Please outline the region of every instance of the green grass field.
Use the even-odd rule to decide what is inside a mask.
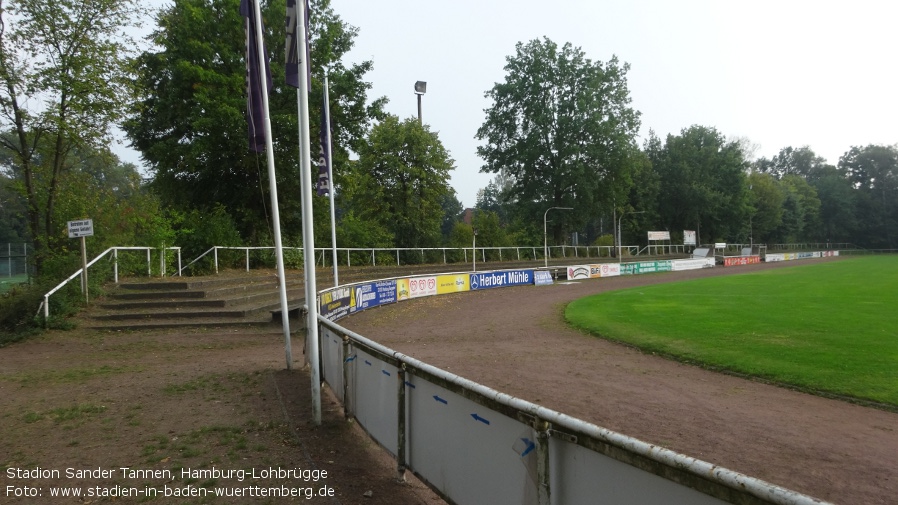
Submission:
[[[629,289],[588,297],[573,302],[566,308],[566,318],[573,325],[598,336],[631,344],[643,350],[662,353],[683,360],[813,390],[848,396],[898,406],[898,256],[875,256],[818,264],[797,262],[794,267]]]

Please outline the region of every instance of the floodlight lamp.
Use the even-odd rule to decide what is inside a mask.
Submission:
[[[424,81],[417,81],[414,86],[415,93],[418,94],[425,94],[426,92],[426,87],[427,83]]]

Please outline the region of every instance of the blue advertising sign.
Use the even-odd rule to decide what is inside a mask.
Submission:
[[[549,285],[553,284],[553,280],[552,276],[550,272],[546,270],[535,270],[534,273],[534,284],[538,286],[543,285]]]
[[[335,321],[349,314],[350,308],[350,299],[352,295],[352,289],[349,287],[341,287],[322,293],[319,297],[319,313],[330,321]]]
[[[508,271],[502,271],[470,274],[470,290],[476,290],[503,287],[534,284],[534,275],[533,270],[510,270]]]
[[[395,280],[387,280],[357,285],[352,288],[352,296],[350,302],[350,311],[354,312],[363,310],[380,305],[397,302],[397,284]]]

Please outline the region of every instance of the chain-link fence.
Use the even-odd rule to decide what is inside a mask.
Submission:
[[[5,244],[0,244],[0,278],[17,277],[23,277],[27,278],[31,271],[28,260],[30,254],[33,254],[33,249],[31,245],[26,243],[7,243]]]

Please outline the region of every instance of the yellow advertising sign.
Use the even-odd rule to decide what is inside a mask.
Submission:
[[[436,277],[437,285],[437,294],[443,294],[468,291],[471,289],[469,284],[470,278],[470,274],[457,274],[455,275],[440,275]]]

